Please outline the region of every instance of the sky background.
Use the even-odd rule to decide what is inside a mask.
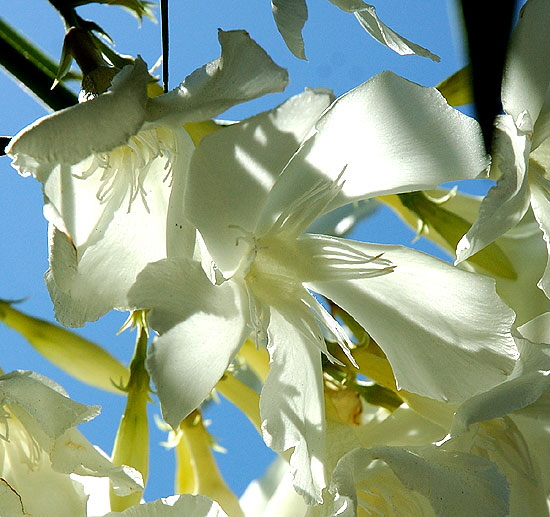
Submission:
[[[220,55],[216,29],[245,29],[269,53],[276,63],[288,69],[291,83],[284,93],[270,95],[232,109],[219,118],[238,120],[273,107],[307,87],[328,87],[339,96],[384,70],[391,70],[421,85],[433,86],[465,65],[464,49],[454,1],[412,0],[380,0],[375,4],[380,18],[393,29],[442,57],[439,63],[415,56],[398,56],[371,38],[351,15],[342,12],[327,0],[310,1],[309,18],[304,31],[307,61],[300,61],[288,51],[276,29],[268,0],[209,0],[186,2],[180,0],[170,4],[170,88],[174,88],[192,71]],[[16,308],[34,316],[54,322],[52,306],[42,276],[47,268],[47,225],[42,213],[42,195],[39,183],[31,178],[22,178],[11,168],[9,158],[1,157],[0,165],[0,299],[26,299]],[[102,405],[102,414],[80,428],[90,441],[110,453],[125,399],[84,385],[47,362],[14,332],[0,324],[0,365],[5,372],[17,369],[30,369],[50,377],[62,385],[72,398],[82,403]],[[209,406],[205,414],[212,422],[210,430],[227,453],[217,455],[222,473],[239,496],[252,479],[261,475],[274,457],[245,418],[228,403]],[[145,19],[140,28],[135,18],[120,8],[102,5],[80,7],[78,14],[99,24],[114,39],[118,53],[141,56],[151,67],[161,55],[160,25]],[[46,0],[20,0],[2,3],[2,18],[56,60],[60,55],[64,32],[62,20]],[[10,136],[46,113],[47,109],[6,74],[0,72],[0,134]],[[156,428],[152,416],[160,413],[159,405],[150,405],[151,425],[151,456],[150,479],[145,498],[149,500],[173,494],[173,453],[158,445],[167,435]],[[77,331],[103,346],[127,364],[133,352],[135,335],[128,331],[115,336],[127,315],[115,312]],[[389,211],[381,210],[352,236],[370,242],[411,244],[413,236]],[[414,247],[424,247],[422,239]]]

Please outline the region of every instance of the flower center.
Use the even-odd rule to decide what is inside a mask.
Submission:
[[[86,169],[77,177],[85,179],[95,174],[99,174],[101,184],[97,193],[98,200],[103,203],[109,199],[115,189],[121,188],[127,191],[128,197],[128,211],[130,211],[132,203],[139,197],[144,205],[148,209],[144,182],[151,167],[159,162],[166,171],[165,182],[171,175],[172,169],[171,158],[175,155],[177,145],[173,132],[165,128],[157,128],[149,130],[142,130],[136,135],[131,137],[128,143],[105,153],[95,153],[90,157]]]

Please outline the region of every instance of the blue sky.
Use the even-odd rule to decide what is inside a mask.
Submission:
[[[289,69],[291,83],[284,93],[271,95],[232,109],[220,118],[238,120],[270,108],[307,87],[328,87],[339,95],[360,84],[382,70],[388,69],[428,87],[436,84],[464,65],[464,55],[454,10],[455,2],[434,2],[430,0],[384,0],[376,3],[378,14],[385,23],[411,40],[428,48],[442,58],[440,63],[413,56],[398,56],[373,40],[359,25],[353,16],[340,11],[327,0],[310,1],[309,19],[304,30],[307,62],[296,59],[286,48],[275,27],[268,2],[210,0],[206,2],[172,2],[170,8],[170,88],[174,87],[196,68],[218,56],[217,29],[246,29],[278,64]],[[53,321],[52,305],[42,279],[47,266],[47,226],[42,214],[41,186],[31,178],[21,178],[11,169],[9,158],[3,157],[0,162],[0,299],[26,299],[17,307],[31,315]],[[30,369],[51,377],[62,385],[76,401],[102,405],[102,415],[80,428],[91,441],[110,453],[124,401],[122,397],[106,394],[75,381],[43,359],[18,335],[0,325],[0,365],[6,372],[16,369]],[[262,474],[273,456],[244,417],[225,402],[207,409],[206,416],[212,420],[210,430],[228,452],[219,456],[221,469],[231,487],[240,495],[251,479]],[[160,25],[144,20],[141,29],[133,17],[120,9],[101,5],[79,9],[82,17],[91,19],[103,27],[115,41],[117,51],[124,54],[141,55],[150,66],[160,57]],[[2,8],[3,18],[54,58],[60,56],[64,26],[54,9],[44,0],[28,0],[24,2],[5,2]],[[0,73],[0,134],[12,135],[48,111],[4,73]],[[78,331],[107,348],[125,363],[131,358],[135,336],[129,332],[115,336],[126,314],[114,313]],[[157,430],[151,418],[152,465],[146,498],[150,500],[173,493],[173,454],[158,446],[167,434]],[[354,237],[370,241],[410,244],[413,234],[383,211],[356,233]],[[160,413],[158,405],[151,405],[151,415]]]

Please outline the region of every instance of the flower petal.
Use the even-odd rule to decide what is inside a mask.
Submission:
[[[286,70],[276,65],[262,48],[244,31],[218,31],[218,38],[222,49],[221,56],[189,75],[179,87],[168,93],[149,100],[147,109],[149,122],[160,122],[164,125],[180,126],[187,122],[200,121],[215,117],[235,105],[269,93],[282,91],[288,83],[288,75]]]
[[[13,138],[5,152],[14,158],[13,166],[23,175],[31,173],[44,184],[52,168],[59,163],[71,165],[81,161],[92,153],[106,152],[126,143],[131,136],[137,134],[145,119],[145,109],[147,97],[146,88],[150,78],[145,64],[139,57],[133,66],[126,66],[114,79],[109,91],[91,100],[41,118]]]
[[[503,116],[498,118],[496,128],[498,154],[495,161],[495,166],[502,172],[495,187],[491,188],[480,205],[479,217],[467,233],[459,242],[457,246],[457,263],[461,262],[485,247],[518,223],[528,210],[530,201],[527,171],[529,160],[530,145],[528,136],[519,132],[510,116]]]
[[[522,9],[521,15],[511,41],[503,79],[502,97],[504,110],[517,122],[522,112],[527,111],[532,129],[544,102],[550,81],[550,42],[547,36],[547,28],[550,23],[550,7],[545,0],[529,0]]]
[[[184,515],[195,517],[227,517],[226,513],[222,510],[218,503],[202,495],[198,495],[184,494],[161,499],[151,502],[133,506],[121,512],[111,512],[105,515],[105,517],[113,517],[118,515],[122,515],[126,517],[180,517]]]
[[[362,503],[378,509],[381,514],[385,514],[384,509],[400,514],[411,511],[410,505],[418,505],[425,511],[429,511],[430,505],[435,515],[440,515],[461,517],[465,515],[504,516],[508,514],[509,491],[506,479],[499,471],[494,463],[481,457],[465,453],[444,451],[432,446],[408,450],[397,447],[378,447],[371,449],[355,449],[342,458],[334,471],[331,489],[337,496],[334,515],[349,517],[356,515],[358,508],[358,498],[363,499]],[[391,484],[386,481],[385,486],[375,487],[376,479],[382,469],[370,467],[375,460],[381,460],[397,476]],[[423,497],[414,499],[414,494],[406,494],[408,489]],[[362,483],[365,489],[359,496],[356,492]],[[401,509],[395,503],[406,503]],[[428,508],[424,507],[428,501]]]
[[[360,0],[329,0],[334,4],[344,11],[353,13],[363,28],[375,39],[392,50],[401,55],[407,55],[414,54],[432,59],[434,61],[439,62],[440,58],[426,49],[406,39],[391,29],[380,20],[377,15],[374,6],[364,3]]]
[[[314,130],[289,163],[271,192],[262,217],[262,228],[268,228],[282,211],[301,195],[323,180],[334,181],[342,175],[343,188],[340,194],[327,209],[327,211],[355,200],[386,194],[431,188],[445,182],[476,177],[486,169],[488,162],[477,122],[450,107],[436,89],[421,87],[389,72],[383,72],[338,99],[319,120]]]
[[[272,13],[279,32],[283,38],[289,50],[297,57],[301,59],[306,59],[302,34],[303,27],[308,17],[308,10],[305,0],[272,0]]]
[[[156,386],[165,420],[176,430],[180,422],[208,396],[247,337],[250,331],[246,317],[248,305],[246,293],[239,283],[231,281],[215,286],[209,281],[199,263],[180,258],[162,260],[148,265],[139,275],[135,284],[129,292],[129,300],[134,306],[151,310],[148,318],[152,327],[160,333],[148,351],[147,367]]]
[[[200,231],[215,262],[227,276],[236,268],[242,254],[241,248],[235,247],[235,241],[245,233],[253,231],[261,209],[275,181],[317,119],[330,103],[332,98],[329,90],[309,90],[295,96],[276,108],[224,129],[210,134],[203,139],[193,154],[185,200],[186,214]]]
[[[290,462],[295,488],[305,499],[308,504],[321,501],[321,491],[325,486],[324,459],[325,453],[324,430],[324,412],[321,358],[321,353],[284,315],[272,308],[269,332],[270,371],[261,394],[260,407],[264,440],[269,447],[280,452],[295,447]]]
[[[431,398],[458,402],[502,382],[512,370],[518,352],[509,331],[515,315],[496,295],[494,281],[483,276],[465,272],[439,260],[419,252],[396,246],[376,245],[347,241],[348,245],[367,255],[381,255],[396,266],[392,273],[371,278],[352,280],[341,278],[336,281],[314,281],[307,286],[334,301],[356,319],[383,350],[391,364],[399,387]]]
[[[550,254],[550,181],[544,177],[537,175],[531,183],[531,205],[536,219],[543,234],[544,241]],[[538,284],[538,285],[545,293],[548,298],[550,298],[550,256],[549,258],[544,273]]]
[[[550,338],[548,330],[550,321],[550,313],[546,313],[519,327],[515,340],[520,354],[519,358],[512,372],[507,380],[491,389],[467,400],[456,411],[451,434],[456,435],[466,431],[472,424],[501,417],[532,404],[550,387],[550,345],[541,343],[545,341],[550,342]],[[535,413],[532,408],[531,414]]]
[[[0,377],[0,398],[3,404],[10,404],[25,427],[31,433],[40,438],[42,447],[47,450],[51,449],[53,442],[67,430],[91,419],[99,414],[99,407],[81,404],[68,398],[62,388],[51,380],[29,371],[16,371]]]
[[[136,277],[146,264],[165,257],[167,252],[192,255],[195,231],[183,219],[183,204],[174,191],[174,186],[181,187],[186,178],[193,145],[187,133],[182,129],[175,131],[158,129],[151,131],[142,131],[136,139],[161,148],[153,151],[153,156],[143,149],[143,161],[133,165],[132,159],[141,152],[139,148],[120,148],[111,153],[111,159],[121,161],[123,166],[114,173],[111,196],[106,199],[98,198],[101,180],[108,170],[100,168],[84,179],[73,176],[69,171],[61,171],[60,182],[48,181],[45,191],[49,198],[44,214],[50,221],[50,267],[46,279],[59,321],[70,326],[81,326],[87,321],[95,320],[113,308],[124,310],[128,308],[126,294]],[[49,178],[54,179],[57,172]],[[114,157],[117,152],[122,156]]]

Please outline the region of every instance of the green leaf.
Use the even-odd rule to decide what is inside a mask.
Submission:
[[[60,84],[52,89],[57,73],[57,64],[2,20],[0,18],[0,64],[25,88],[32,92],[47,106],[54,110],[59,110],[78,103],[77,95],[65,86]]]
[[[418,217],[423,225],[433,229],[444,239],[451,249],[456,250],[456,246],[463,235],[467,233],[471,225],[468,221],[444,208],[441,202],[434,201],[422,192],[399,194],[400,202]],[[496,275],[510,279],[517,279],[517,274],[511,262],[498,245],[494,242],[471,257],[469,261]]]

